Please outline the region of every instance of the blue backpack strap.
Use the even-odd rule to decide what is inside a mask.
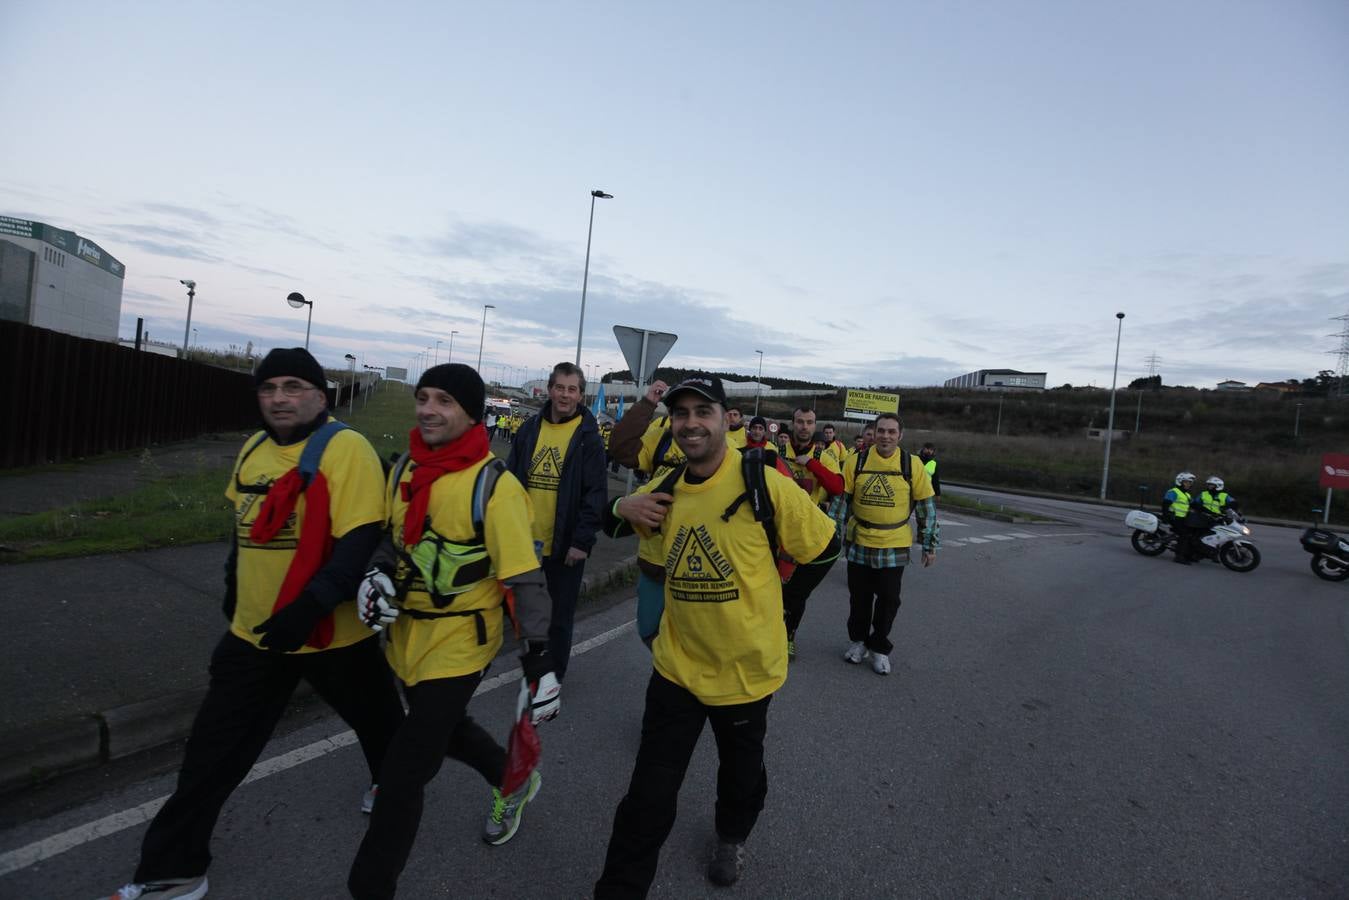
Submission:
[[[331,419],[311,434],[302,452],[298,465],[304,487],[306,489],[318,472],[321,459],[326,447],[334,435],[350,427],[338,421]]]
[[[493,494],[500,475],[508,469],[505,462],[499,458],[494,458],[481,467],[476,477],[473,491],[471,511],[475,540],[481,542],[484,538],[484,527],[486,507]]]

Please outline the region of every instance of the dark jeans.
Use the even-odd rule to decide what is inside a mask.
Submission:
[[[850,606],[850,612],[847,624],[850,641],[862,641],[870,651],[887,655],[894,649],[889,635],[901,604],[900,593],[904,567],[873,568],[848,561],[847,572]]]
[[[223,804],[260,756],[301,677],[310,683],[324,700],[356,731],[373,781],[404,715],[393,678],[375,636],[344,648],[304,654],[285,654],[262,650],[227,632],[212,652],[209,689],[191,729],[175,792],[156,816],[145,835],[134,882],[204,875],[211,861],[209,841]],[[359,796],[354,792],[350,799],[353,807]]]
[[[465,676],[425,681],[403,689],[408,702],[408,714],[388,749],[380,774],[378,798],[349,875],[348,887],[354,898],[384,900],[395,896],[397,880],[406,864],[417,833],[423,810],[424,788],[436,775],[445,755],[471,766],[494,788],[502,783],[506,751],[465,712],[483,672]],[[444,841],[437,836],[437,847]]]
[[[542,565],[551,601],[551,622],[548,634],[549,651],[555,666],[555,673],[559,681],[563,680],[567,669],[571,650],[575,612],[585,565],[584,561],[568,567],[562,559],[554,560],[544,559]]]
[[[790,578],[782,587],[786,630],[789,638],[793,638],[803,618],[807,599],[814,590],[823,580],[834,563],[835,559],[831,557],[827,562],[798,565]]]
[[[752,703],[726,706],[705,706],[690,692],[653,672],[647,691],[640,746],[627,795],[618,805],[603,872],[595,887],[594,900],[645,898],[656,872],[660,849],[675,823],[678,792],[705,722],[710,720],[719,756],[715,826],[720,839],[741,844],[748,838],[763,807],[767,791],[767,777],[763,762],[763,745],[771,696]]]

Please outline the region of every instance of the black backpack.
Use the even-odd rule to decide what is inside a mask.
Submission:
[[[900,447],[896,449],[900,454],[900,474],[906,482],[908,489],[908,512],[901,524],[890,526],[881,526],[856,517],[859,523],[868,528],[897,528],[904,527],[913,515],[915,504],[913,493],[912,468],[911,455]],[[864,467],[871,448],[867,447],[858,454],[854,467],[854,491],[860,474],[876,474],[894,476],[893,472],[867,472]]]
[[[775,512],[767,485],[765,470],[777,466],[777,452],[765,448],[741,448],[741,472],[746,488],[721,514],[722,521],[728,522],[744,502],[749,502],[755,520],[761,524],[768,540],[770,551],[776,561],[779,544],[774,518]],[[682,461],[671,468],[654,491],[673,495],[674,488],[687,466],[687,461]]]

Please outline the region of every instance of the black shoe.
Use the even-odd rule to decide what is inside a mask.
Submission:
[[[707,876],[714,884],[725,887],[730,887],[737,882],[743,862],[744,845],[733,843],[718,839],[714,854],[707,871]]]
[[[1191,559],[1177,556],[1174,560],[1175,563],[1186,565],[1192,565],[1194,561]]]

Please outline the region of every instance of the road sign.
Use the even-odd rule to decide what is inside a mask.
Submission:
[[[864,390],[848,389],[845,398],[844,417],[849,419],[874,420],[878,414],[885,412],[898,413],[899,395]]]
[[[1328,453],[1322,456],[1320,479],[1320,487],[1339,489],[1349,488],[1349,455]]]
[[[613,331],[620,348],[632,374],[640,396],[641,387],[647,384],[658,365],[662,361],[677,339],[675,334],[624,326],[614,326]]]
[[[385,369],[385,374],[388,379],[402,381],[406,382],[408,377],[408,372],[406,368],[390,366]]]

